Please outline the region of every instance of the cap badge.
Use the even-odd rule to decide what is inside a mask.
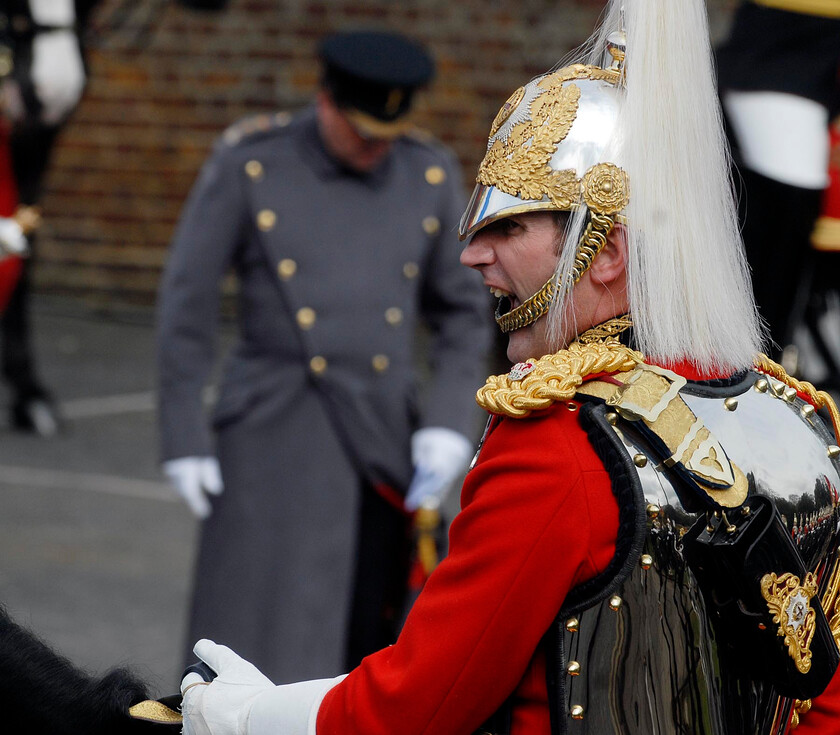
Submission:
[[[520,362],[513,365],[507,377],[512,381],[520,381],[535,369],[534,363],[530,362]]]
[[[385,106],[385,112],[389,115],[395,115],[399,110],[404,97],[404,94],[402,90],[398,88],[393,88],[388,94]]]

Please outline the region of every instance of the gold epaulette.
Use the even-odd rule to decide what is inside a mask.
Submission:
[[[615,341],[587,343],[574,342],[568,348],[546,356],[516,364],[509,374],[490,376],[475,398],[481,407],[492,413],[518,418],[526,417],[533,411],[547,408],[557,401],[572,399],[586,377],[603,373],[625,372],[631,370],[644,360],[641,353]]]
[[[238,121],[227,128],[221,137],[227,145],[233,146],[258,133],[265,133],[288,126],[292,119],[292,114],[286,110],[270,114],[258,114]]]

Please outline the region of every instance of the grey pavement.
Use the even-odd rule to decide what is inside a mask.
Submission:
[[[173,693],[178,684],[197,525],[187,510],[162,481],[158,471],[154,403],[154,365],[152,312],[136,311],[120,319],[102,317],[77,304],[34,299],[33,326],[39,371],[47,387],[54,391],[67,426],[54,438],[44,439],[11,431],[6,423],[8,394],[0,388],[0,600],[16,620],[26,624],[70,659],[90,671],[100,672],[116,664],[129,664],[159,694]]]

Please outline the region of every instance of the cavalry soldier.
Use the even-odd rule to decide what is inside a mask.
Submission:
[[[357,665],[362,656],[394,641],[406,592],[411,510],[438,500],[471,458],[480,417],[470,395],[483,379],[491,334],[485,318],[490,304],[478,276],[460,267],[457,229],[464,194],[456,160],[439,142],[412,128],[408,117],[417,89],[429,80],[434,66],[425,50],[402,36],[367,31],[334,35],[322,42],[323,80],[314,106],[299,113],[256,116],[234,125],[222,136],[185,205],[159,292],[160,423],[164,470],[203,523],[189,636],[229,640],[281,681]],[[222,280],[230,267],[237,275],[239,340],[227,362],[213,419],[214,438],[203,415],[202,390],[212,368]],[[425,355],[416,348],[419,324],[428,327]],[[430,377],[420,393],[424,356]]]
[[[190,673],[182,683],[186,734],[371,733],[648,735],[677,733],[781,735],[794,725],[831,681],[840,657],[835,642],[838,586],[838,412],[827,395],[792,379],[760,353],[761,334],[739,236],[710,57],[705,7],[701,0],[616,0],[580,62],[547,73],[515,91],[496,116],[473,196],[461,223],[463,263],[478,270],[499,299],[497,323],[509,338],[510,373],[489,378],[477,399],[491,414],[485,437],[462,489],[462,511],[450,527],[450,554],[430,578],[395,645],[370,656],[345,676],[277,687],[224,645],[200,640],[194,651],[219,675],[209,683]],[[830,410],[834,429],[825,426],[815,409]]]

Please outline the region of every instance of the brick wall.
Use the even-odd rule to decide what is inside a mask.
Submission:
[[[418,121],[455,149],[471,182],[482,152],[489,124],[508,94],[530,77],[545,70],[588,35],[603,6],[602,0],[321,0],[232,0],[224,13],[200,13],[184,9],[170,0],[104,0],[94,17],[90,37],[90,80],[84,99],[60,138],[48,179],[43,203],[44,219],[34,277],[39,291],[81,297],[106,308],[128,303],[151,303],[180,207],[214,138],[234,119],[259,112],[298,108],[306,103],[317,84],[316,44],[324,32],[359,27],[400,29],[426,43],[436,56],[439,76],[421,101]],[[719,36],[726,27],[733,0],[709,0],[714,35]]]

